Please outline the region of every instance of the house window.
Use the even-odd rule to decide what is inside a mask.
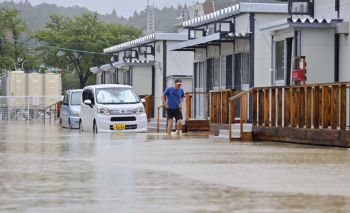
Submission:
[[[129,85],[130,85],[130,71],[128,70],[119,70],[118,81],[120,84]]]
[[[220,85],[220,58],[214,58],[214,82],[213,87],[219,87]]]
[[[245,84],[249,84],[249,53],[238,53],[234,55],[234,88],[238,90],[241,90],[241,86]]]
[[[249,84],[249,76],[250,78],[249,71],[249,53],[242,53],[242,57],[243,63],[242,72],[243,76],[242,80],[243,84]]]
[[[221,86],[222,88],[226,88],[226,76],[227,78],[226,73],[226,58],[225,56],[221,58],[222,60],[221,69],[222,67],[221,74]]]
[[[227,55],[226,58],[225,63],[226,71],[225,69],[226,74],[225,78],[226,84],[226,89],[231,89],[232,87],[232,78],[233,62],[232,64],[233,60],[233,59],[232,55]]]
[[[276,42],[275,49],[276,47],[275,53],[276,58],[275,65],[276,71],[276,80],[285,80],[285,71],[284,67],[285,61],[285,46],[284,41],[285,40]]]

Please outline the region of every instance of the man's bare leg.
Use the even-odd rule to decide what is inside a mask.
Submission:
[[[181,129],[182,129],[182,120],[178,120],[177,123],[177,134],[179,134]]]
[[[171,134],[172,126],[173,124],[173,120],[172,119],[168,119],[167,133],[170,134]]]

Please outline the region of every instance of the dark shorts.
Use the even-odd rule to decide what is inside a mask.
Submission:
[[[167,119],[172,119],[173,121],[174,116],[176,121],[181,120],[183,119],[182,114],[182,113],[178,107],[176,110],[174,110],[170,108],[168,109],[167,110]]]

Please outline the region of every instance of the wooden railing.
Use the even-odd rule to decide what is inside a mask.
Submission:
[[[206,95],[206,107],[205,120],[207,120],[209,116],[209,92],[187,92],[185,93],[186,101],[186,121],[189,121],[192,116],[191,112],[192,110],[192,102],[193,96],[190,95]]]
[[[343,130],[347,130],[347,120],[350,119],[350,114],[347,115],[347,109],[350,110],[349,95],[350,82],[340,82],[338,83],[330,83],[294,86],[285,86],[267,87],[253,88],[240,94],[230,98],[230,115],[235,114],[235,106],[234,101],[238,98],[242,98],[247,100],[248,93],[252,93],[252,122],[254,126],[275,127],[285,127],[307,129],[320,129]],[[244,100],[241,104],[241,110],[248,111],[248,107],[244,105]],[[231,127],[232,119],[229,123],[230,133],[231,140]],[[243,129],[243,121],[241,121],[241,132]]]
[[[158,107],[158,111],[157,124],[157,133],[159,133],[159,126],[160,112],[160,108],[164,107],[164,104]]]
[[[253,90],[253,88],[252,88],[248,90],[240,93],[230,98],[229,99],[229,139],[231,142],[232,134],[232,124],[235,120],[235,114],[236,100],[239,98],[241,98],[240,105],[240,134],[242,137],[243,133],[243,123],[246,123],[247,121],[247,114],[248,98],[248,94],[252,92]]]
[[[333,130],[337,129],[344,130],[346,129],[346,111],[349,106],[347,95],[349,92],[348,88],[350,84],[350,82],[343,82],[339,83],[332,83],[308,85],[284,87],[256,88],[255,98],[253,94],[253,99],[259,99],[259,103],[253,106],[253,125],[265,126],[292,127],[302,128],[327,129],[329,128]],[[282,97],[284,95],[284,106],[282,109]],[[281,116],[283,112],[285,116]]]
[[[237,91],[233,89],[227,89],[223,90],[215,91],[210,92],[210,123],[215,124],[228,124],[229,122],[229,98],[234,96],[235,95]],[[232,115],[234,120],[235,118],[235,114],[233,113]]]
[[[46,115],[45,117],[46,113],[46,110],[49,109],[50,115],[49,119],[51,122],[51,117],[52,107],[55,107],[55,115],[54,119],[58,118],[59,116],[60,118],[60,111],[62,103],[62,101],[60,101],[47,107],[43,110],[44,114],[44,115],[43,119],[45,123]]]
[[[147,117],[147,119],[155,118],[154,117],[154,97],[153,95],[150,95],[143,97],[145,100],[145,109]]]

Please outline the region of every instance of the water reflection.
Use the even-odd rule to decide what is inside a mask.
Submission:
[[[180,136],[154,133],[140,134],[124,134],[118,133],[108,134],[85,132],[81,133],[77,130],[61,129],[59,125],[51,123],[11,121],[0,123],[0,211],[55,212],[193,212],[347,212],[350,207],[350,186],[348,179],[350,172],[350,150],[277,143],[264,142],[254,143],[233,143],[210,141],[206,133],[193,133]]]

